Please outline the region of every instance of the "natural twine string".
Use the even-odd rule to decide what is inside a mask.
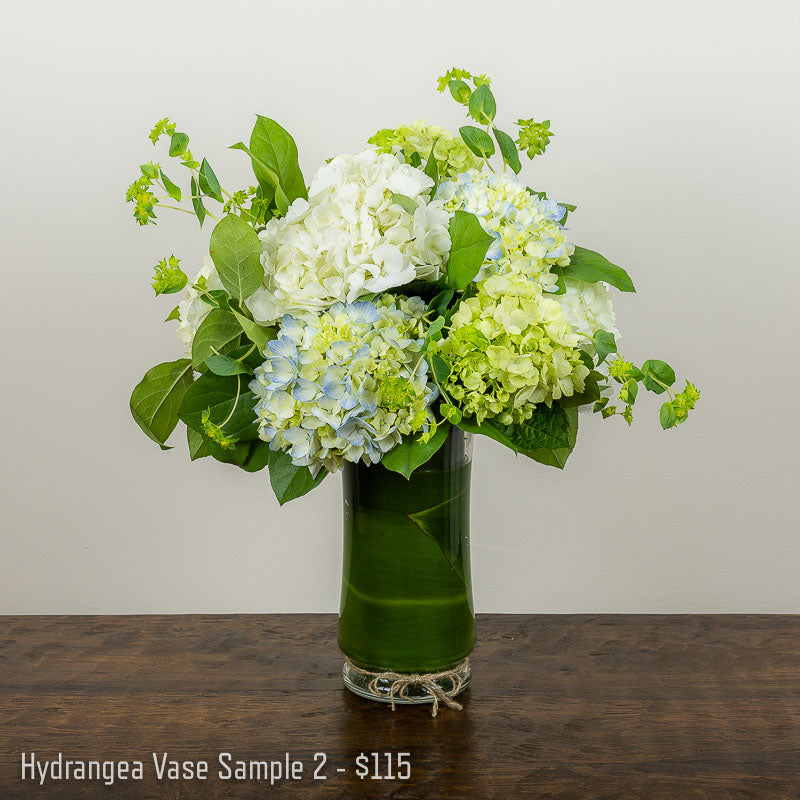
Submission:
[[[378,689],[380,681],[391,681],[388,694],[392,711],[396,709],[396,698],[410,699],[408,693],[411,686],[419,686],[427,690],[433,698],[432,702],[431,717],[437,717],[440,702],[450,709],[460,711],[464,707],[453,698],[465,686],[461,674],[469,663],[467,658],[449,670],[432,673],[416,673],[374,672],[362,669],[346,658],[349,669],[361,676],[369,679],[368,689],[376,698],[385,698],[386,694]],[[446,678],[450,683],[450,689],[445,690],[435,682]]]

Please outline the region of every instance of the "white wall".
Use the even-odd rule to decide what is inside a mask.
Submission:
[[[146,136],[152,121],[170,114],[229,186],[246,181],[247,160],[225,147],[248,134],[256,112],[276,117],[295,135],[307,177],[329,155],[358,150],[373,130],[424,116],[454,129],[463,122],[459,108],[434,90],[435,76],[454,63],[492,75],[501,118],[508,126],[520,115],[551,119],[556,136],[547,155],[525,169],[530,183],[580,207],[571,218],[572,236],[628,267],[640,292],[616,301],[625,352],[633,358],[664,357],[702,387],[702,401],[689,424],[663,434],[657,422],[658,398],[647,396],[630,431],[618,420],[584,419],[577,451],[563,474],[513,456],[490,441],[477,443],[473,502],[475,603],[482,612],[800,612],[796,406],[800,385],[796,348],[798,295],[798,14],[791,2],[610,2],[438,3],[84,2],[15,4],[5,9],[0,57],[3,78],[0,219],[2,226],[2,532],[0,556],[0,613],[333,611],[337,608],[340,555],[340,478],[329,478],[315,494],[279,509],[262,474],[250,476],[208,460],[190,465],[182,446],[163,454],[137,430],[126,409],[130,390],[149,366],[182,354],[171,325],[159,324],[173,304],[152,299],[151,265],[172,251],[194,270],[208,242],[189,216],[164,212],[157,228],[138,229],[121,199],[139,164],[156,156]]]

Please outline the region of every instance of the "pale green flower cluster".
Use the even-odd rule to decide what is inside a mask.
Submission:
[[[425,303],[418,297],[406,298],[384,294],[373,302],[337,303],[330,308],[303,320],[287,315],[283,318],[277,339],[268,342],[265,363],[256,369],[250,388],[256,396],[260,438],[269,442],[272,449],[287,451],[296,466],[308,466],[315,476],[323,466],[330,472],[338,470],[345,460],[373,464],[400,441],[402,436],[429,427],[431,415],[429,407],[439,392],[428,380],[428,366],[423,356]]]
[[[554,201],[530,193],[523,182],[513,173],[495,173],[473,169],[450,181],[443,181],[438,187],[436,198],[444,201],[447,211],[463,210],[475,214],[486,231],[496,239],[487,254],[487,261],[477,279],[493,274],[521,274],[538,281],[547,292],[556,290],[557,276],[549,271],[554,265],[566,266],[575,248],[568,240],[561,222],[567,210]]]
[[[382,129],[367,141],[377,146],[379,150],[386,152],[394,152],[394,148],[402,150],[409,156],[414,153],[418,154],[423,164],[427,162],[432,147],[440,177],[453,177],[470,169],[480,167],[481,161],[467,147],[460,137],[455,137],[451,132],[436,125],[426,123],[421,119],[409,124],[403,125],[395,129]]]
[[[543,295],[541,286],[521,274],[488,276],[479,283],[477,295],[464,300],[453,315],[448,336],[439,343],[438,353],[451,368],[448,378],[441,385],[443,396],[451,398],[466,416],[474,416],[479,425],[486,417],[497,417],[501,424],[519,423],[531,417],[536,403],[550,404],[555,400],[582,392],[589,371],[581,359],[578,348],[580,337],[572,331],[558,302]]]

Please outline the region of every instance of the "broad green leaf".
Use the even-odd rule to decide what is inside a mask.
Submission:
[[[160,174],[162,183],[169,196],[178,202],[181,201],[182,194],[180,188],[170,180],[166,174],[161,169]]]
[[[199,369],[208,358],[216,353],[223,353],[239,345],[242,329],[236,317],[230,312],[219,309],[213,309],[205,318],[195,334],[192,344],[192,365],[195,370]]]
[[[453,289],[445,289],[434,296],[432,300],[428,303],[427,310],[432,311],[440,315],[444,315],[450,302],[453,298],[455,293]]]
[[[472,92],[468,85],[463,81],[459,79],[449,80],[448,87],[453,98],[459,103],[463,105],[467,105],[469,101]]]
[[[663,403],[660,409],[660,422],[663,429],[665,430],[676,426],[678,422],[676,413],[670,401]]]
[[[148,163],[140,165],[140,169],[144,177],[153,180],[157,179],[159,174],[159,170],[158,166],[152,163]]]
[[[528,455],[537,462],[560,469],[564,469],[567,460],[574,449],[576,443],[578,428],[578,413],[577,406],[565,408],[565,412],[568,420],[569,444],[567,447],[559,448],[544,448],[533,451]]]
[[[495,127],[493,132],[498,144],[504,163],[508,164],[516,175],[521,171],[521,164],[517,148],[515,143],[511,136]]]
[[[270,482],[280,506],[291,500],[304,495],[320,484],[327,473],[324,467],[315,479],[307,466],[294,466],[290,455],[280,450],[270,451],[269,460],[269,469]]]
[[[449,229],[451,240],[451,249],[446,268],[447,279],[449,284],[453,289],[462,290],[474,279],[483,264],[487,250],[492,242],[492,238],[483,228],[475,215],[458,209],[451,218]]]
[[[223,463],[232,464],[248,472],[257,472],[265,468],[269,461],[270,451],[268,443],[259,439],[255,439],[237,442],[233,447],[223,447],[204,436],[204,440],[210,455],[218,461]]]
[[[447,499],[430,507],[417,511],[412,512],[406,511],[406,515],[411,522],[440,549],[442,554],[460,583],[466,588],[463,559],[459,558],[452,559],[448,553],[451,548],[442,542],[452,535],[452,521],[462,502],[462,492],[458,491]],[[437,582],[443,582],[444,576],[437,578]]]
[[[532,453],[542,449],[558,449],[570,447],[570,425],[567,410],[556,403],[550,408],[543,404],[537,405],[531,418],[522,423],[510,425],[504,425],[492,419],[487,419],[479,426],[473,420],[464,419],[459,425],[463,430],[488,436],[517,452],[532,457]]]
[[[273,178],[265,172],[262,165],[266,165],[273,174],[277,175],[279,185],[289,203],[299,197],[308,198],[303,176],[299,166],[297,147],[291,135],[275,121],[259,115],[250,138],[250,150],[254,155],[253,168],[260,185],[266,183],[274,188]]]
[[[133,390],[130,400],[130,408],[133,418],[146,435],[166,450],[165,443],[179,421],[179,408],[187,390],[192,384],[192,370],[191,363],[187,358],[175,361],[160,364],[147,371],[142,379]]]
[[[657,359],[646,360],[642,365],[641,370],[643,374],[643,384],[647,390],[651,391],[657,394],[663,393],[666,389],[661,384],[671,387],[674,383],[676,379],[675,373],[672,367],[665,362]],[[661,382],[659,383],[654,378]]]
[[[199,172],[199,185],[200,189],[204,194],[209,196],[221,203],[224,203],[220,185],[216,176],[207,160],[204,157]]]
[[[475,155],[481,158],[488,159],[494,154],[495,150],[494,144],[488,134],[481,129],[473,126],[462,126],[459,130],[460,135],[467,146]]]
[[[447,362],[440,355],[433,355],[429,362],[435,377],[436,381],[440,384],[444,383],[449,377],[451,369]]]
[[[193,461],[210,455],[210,452],[205,443],[204,436],[200,433],[191,428],[187,427],[187,438],[190,460]]]
[[[443,446],[451,426],[446,422],[439,425],[430,441],[424,443],[420,441],[419,437],[414,435],[404,436],[400,443],[382,457],[381,463],[388,469],[399,473],[408,479],[415,470],[430,459]]]
[[[574,254],[570,258],[570,263],[563,270],[565,277],[576,279],[592,283],[600,281],[604,281],[624,292],[635,292],[634,284],[624,269],[608,261],[605,257],[594,251],[576,245]]]
[[[632,405],[635,403],[638,393],[638,384],[636,380],[630,377],[624,384],[620,390],[619,395],[619,399],[628,404]]]
[[[421,168],[421,157],[418,152],[414,151],[408,155],[407,153],[406,158],[407,162],[412,166],[416,168]]]
[[[258,289],[264,277],[264,271],[260,258],[262,250],[261,243],[255,230],[238,216],[231,214],[223,218],[215,227],[211,235],[209,251],[223,285],[230,295],[240,303]]]
[[[205,364],[214,375],[227,376],[241,374],[251,375],[254,369],[248,365],[237,360],[228,355],[220,354],[215,354],[205,359]]]
[[[202,227],[207,212],[200,196],[200,191],[197,181],[193,175],[190,183],[193,207],[201,227]]]
[[[617,352],[617,348],[615,340],[614,334],[610,332],[602,330],[597,330],[592,339],[598,358],[598,364],[603,362],[608,355]]]
[[[175,306],[172,310],[169,315],[165,318],[164,323],[172,320],[180,320],[180,311],[179,306]]]
[[[243,151],[250,156],[254,171],[254,173],[257,165],[264,182],[259,184],[259,192],[260,196],[267,205],[271,204],[274,200],[275,196],[275,189],[280,183],[280,179],[278,175],[267,163],[263,161],[256,155],[243,142],[239,142],[231,145],[229,149],[235,149]]]
[[[431,339],[436,338],[441,338],[436,335],[440,334],[445,324],[445,320],[443,316],[439,316],[432,322],[428,329],[426,337]]]
[[[186,152],[189,142],[189,138],[187,134],[180,132],[176,132],[171,135],[169,150],[169,156],[172,157],[179,156]]]
[[[482,83],[471,95],[468,102],[468,112],[471,117],[482,125],[489,125],[493,120],[496,113],[496,101],[488,85]]]
[[[202,415],[204,411],[209,411],[211,422],[220,426],[224,422],[224,430],[225,434],[241,442],[258,438],[257,416],[255,410],[256,398],[247,387],[249,379],[240,375],[227,377],[219,376],[206,371],[189,387],[184,396],[179,411],[180,419],[188,426],[203,433]]]
[[[406,212],[413,216],[418,207],[418,203],[411,198],[403,194],[393,193],[391,198],[393,203],[399,205]]]
[[[236,311],[232,311],[247,338],[257,346],[262,351],[267,342],[277,337],[277,333],[275,329],[271,327],[265,327],[258,324]]]
[[[439,410],[445,420],[455,425],[459,424],[463,418],[463,414],[459,408],[453,405],[447,403],[443,403],[439,405]]]

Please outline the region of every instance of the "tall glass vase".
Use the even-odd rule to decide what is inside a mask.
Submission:
[[[343,672],[346,687],[360,696],[395,702],[436,702],[434,695],[452,697],[467,685],[471,675],[467,658],[476,643],[469,554],[469,516],[472,437],[453,426],[443,446],[430,461],[413,472],[409,480],[383,466],[346,463],[343,471],[344,551],[338,645],[347,658]]]

